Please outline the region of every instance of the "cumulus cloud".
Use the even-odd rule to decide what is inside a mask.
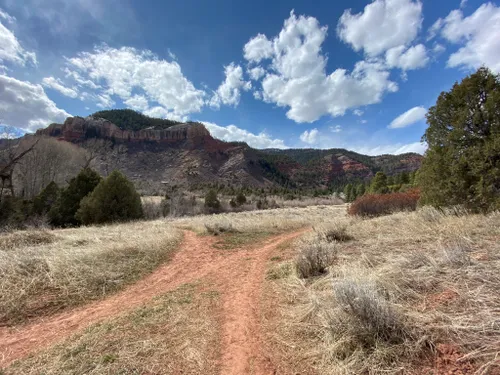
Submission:
[[[124,102],[127,106],[128,107],[137,111],[144,111],[148,110],[149,106],[149,104],[147,98],[143,95],[135,95],[124,101]]]
[[[419,44],[409,48],[407,50],[405,46],[400,46],[389,49],[386,53],[386,61],[389,67],[396,67],[401,69],[405,71],[410,70],[418,69],[426,66],[429,61],[429,57],[427,55],[427,50],[423,44]]]
[[[395,92],[398,88],[396,84],[388,79],[390,74],[383,63],[362,61],[358,62],[350,73],[344,69],[338,69],[328,75],[326,71],[327,58],[321,53],[321,47],[327,35],[327,27],[322,27],[314,17],[296,16],[292,11],[278,36],[272,40],[272,54],[267,54],[265,58],[272,58],[270,67],[262,82],[262,97],[265,102],[274,103],[282,107],[289,107],[287,117],[297,122],[312,122],[324,115],[341,116],[349,109],[380,102],[385,92]],[[263,39],[263,35],[258,38]]]
[[[318,129],[314,128],[314,129],[304,131],[300,136],[300,140],[303,142],[311,145],[317,143],[318,139],[319,133]]]
[[[447,63],[449,67],[464,67],[472,69],[476,69],[483,65],[488,67],[498,74],[500,70],[500,8],[490,2],[482,5],[471,15],[464,18],[462,10],[453,10],[444,20],[441,34],[448,42],[459,44],[463,43],[466,44],[456,52],[451,55]]]
[[[264,68],[260,66],[257,66],[248,70],[248,73],[251,79],[257,81],[261,78],[266,74],[266,72]]]
[[[359,109],[355,109],[353,112],[354,115],[358,116],[362,116],[364,113],[364,111]]]
[[[267,148],[281,148],[279,149],[287,148],[283,140],[279,139],[273,139],[267,134],[263,132],[255,134],[240,128],[234,125],[230,125],[225,127],[209,122],[202,122],[207,128],[213,137],[226,141],[238,141],[245,142],[252,147],[260,149]]]
[[[273,53],[273,49],[272,42],[268,40],[266,36],[262,34],[258,34],[258,35],[252,38],[245,44],[244,49],[244,56],[246,60],[253,62],[259,63],[261,60],[270,58]]]
[[[421,106],[417,106],[412,108],[399,116],[392,121],[388,128],[393,129],[404,128],[409,126],[417,122],[424,120],[427,112],[425,108]]]
[[[78,97],[78,93],[77,89],[68,87],[63,84],[61,80],[53,77],[45,77],[42,81],[42,85],[46,87],[51,88],[70,98],[76,98]]]
[[[433,25],[429,28],[428,32],[427,41],[429,41],[435,38],[439,33],[444,23],[443,19],[441,18],[439,18],[439,19],[435,21]]]
[[[24,49],[12,31],[11,31],[0,21],[0,63],[7,62],[23,66],[27,63],[37,64],[36,55],[34,52],[29,52]],[[14,23],[16,19],[0,9],[0,20],[2,19],[9,23]]]
[[[242,89],[246,91],[252,88],[251,82],[244,81],[243,76],[243,69],[238,65],[232,63],[225,67],[225,79],[214,94],[210,101],[210,105],[215,108],[220,108],[221,103],[226,105],[235,106],[239,104]]]
[[[53,122],[62,122],[71,115],[63,110],[58,108],[54,102],[48,98],[42,86],[3,75],[0,75],[0,112],[2,117],[2,121],[6,124],[27,130],[32,131],[38,128],[47,126]]]
[[[101,87],[99,95],[117,96],[124,101],[131,99],[138,91],[150,102],[150,106],[160,106],[164,108],[165,118],[183,117],[191,113],[200,112],[205,103],[205,92],[195,88],[193,84],[184,76],[178,63],[174,61],[170,62],[158,58],[158,56],[147,50],[139,50],[129,47],[123,47],[118,49],[103,45],[90,52],[83,52],[68,60],[69,65],[67,74],[72,74],[75,70],[82,83],[88,80]]]
[[[337,29],[338,36],[346,43],[350,44],[356,52],[362,50],[369,56],[374,57],[392,48],[410,43],[415,39],[420,29],[423,20],[422,13],[422,3],[419,1],[407,0],[375,0],[370,4],[366,5],[363,11],[354,15],[350,9],[344,12],[339,21]]]

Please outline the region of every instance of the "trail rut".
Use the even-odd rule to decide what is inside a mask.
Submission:
[[[266,264],[271,252],[281,243],[299,236],[303,231],[278,235],[256,245],[243,247],[235,250],[225,251],[213,247],[214,238],[200,237],[193,233],[186,231],[182,245],[170,262],[160,267],[148,276],[113,296],[63,313],[36,321],[24,326],[11,328],[5,327],[0,328],[0,368],[7,366],[16,360],[48,347],[95,323],[143,305],[154,297],[175,289],[182,284],[201,279],[211,280],[222,295],[222,310],[221,314],[222,330],[222,341],[220,365],[222,375],[237,375],[242,374],[265,375],[274,373],[272,365],[261,349],[261,336],[259,318],[259,303],[261,287],[265,274]]]

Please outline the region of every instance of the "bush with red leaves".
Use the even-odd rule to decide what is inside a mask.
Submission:
[[[367,194],[355,200],[348,209],[348,213],[351,215],[372,217],[391,214],[392,213],[402,211],[412,211],[416,210],[417,204],[420,197],[420,191],[417,189],[412,189],[405,192],[385,194]]]

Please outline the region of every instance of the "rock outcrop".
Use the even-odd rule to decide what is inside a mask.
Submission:
[[[120,143],[139,143],[150,142],[164,144],[175,144],[181,142],[186,142],[190,147],[195,147],[207,141],[212,141],[213,139],[208,131],[202,124],[196,123],[190,123],[175,125],[166,129],[144,129],[136,131],[120,129],[118,126],[104,119],[89,116],[88,118],[76,117],[71,117],[67,118],[64,124],[52,124],[46,128],[38,130],[35,135],[56,137],[62,140],[74,143],[81,143],[92,138],[97,138],[110,140]]]

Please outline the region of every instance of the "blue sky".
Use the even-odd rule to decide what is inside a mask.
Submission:
[[[85,116],[101,109],[128,107],[152,116],[204,122],[213,135],[224,140],[242,140],[257,148],[278,147],[342,147],[369,154],[394,153],[426,150],[419,140],[425,129],[425,114],[440,93],[482,65],[500,73],[500,8],[497,3],[471,0],[437,1],[394,0],[356,1],[214,1],[62,0],[0,0],[0,118],[3,124],[31,131],[74,115]]]

